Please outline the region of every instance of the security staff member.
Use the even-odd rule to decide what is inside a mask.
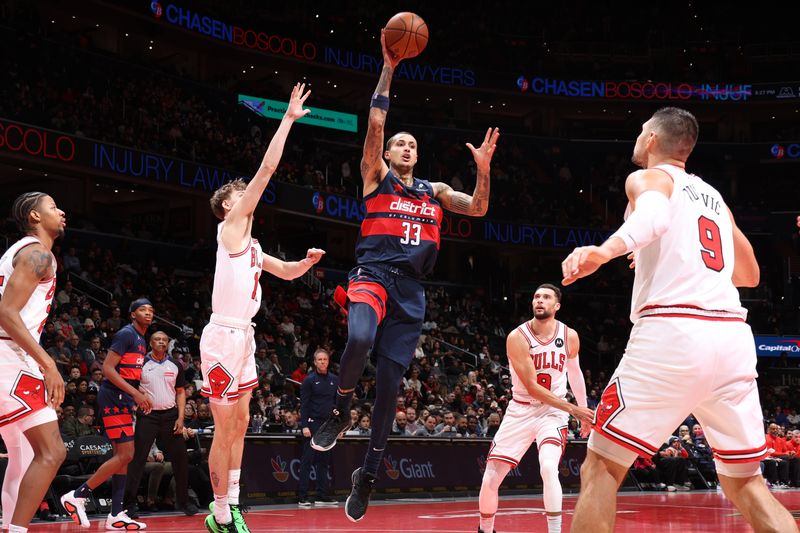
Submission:
[[[171,462],[176,484],[176,501],[178,508],[188,516],[196,514],[199,508],[188,501],[188,477],[187,452],[183,437],[183,426],[185,402],[185,382],[182,366],[169,357],[166,352],[170,339],[164,332],[158,331],[151,336],[150,343],[151,351],[145,359],[142,369],[140,387],[152,400],[152,410],[146,414],[141,411],[137,412],[135,428],[135,453],[129,468],[125,494],[126,507],[132,516],[137,512],[136,497],[144,466],[154,441]]]
[[[318,496],[315,503],[319,506],[336,505],[337,501],[329,496],[329,452],[322,452],[314,450],[310,444],[312,435],[321,426],[332,410],[338,385],[338,377],[328,371],[330,355],[328,350],[319,347],[314,354],[314,369],[304,380],[300,389],[301,409],[300,426],[304,437],[303,452],[299,474],[298,493],[298,506],[303,507],[310,507],[312,503],[307,497],[312,463],[315,467]]]

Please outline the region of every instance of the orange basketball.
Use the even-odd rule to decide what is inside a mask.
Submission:
[[[388,22],[385,28],[385,40],[387,48],[397,56],[404,59],[416,57],[423,51],[428,42],[428,29],[426,24],[422,18],[414,13],[406,12],[400,12],[393,16]]]

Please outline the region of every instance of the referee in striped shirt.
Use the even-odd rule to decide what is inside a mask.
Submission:
[[[136,497],[144,466],[154,441],[165,456],[171,462],[176,484],[176,501],[178,509],[190,516],[198,513],[198,508],[188,501],[188,475],[187,452],[183,436],[183,426],[185,402],[185,382],[182,366],[167,355],[166,351],[170,340],[166,333],[158,331],[151,335],[150,342],[151,352],[146,356],[141,375],[140,389],[152,398],[152,410],[146,414],[140,410],[136,413],[134,458],[129,465],[125,496],[126,509],[131,517],[135,516],[137,508]]]

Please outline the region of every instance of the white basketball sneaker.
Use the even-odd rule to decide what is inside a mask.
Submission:
[[[72,520],[83,528],[87,528],[91,526],[87,516],[85,508],[85,498],[76,497],[73,490],[63,495],[60,499],[61,505],[68,513]]]
[[[141,530],[146,529],[146,524],[134,520],[127,516],[126,511],[122,511],[115,516],[109,514],[106,520],[106,530],[124,530],[122,531]]]

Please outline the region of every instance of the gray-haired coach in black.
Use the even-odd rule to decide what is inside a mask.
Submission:
[[[137,514],[136,496],[144,467],[148,454],[154,441],[164,453],[167,460],[171,461],[176,484],[176,506],[187,515],[195,515],[199,509],[188,501],[188,476],[187,453],[183,435],[183,427],[185,400],[183,367],[166,354],[170,338],[163,331],[157,331],[150,336],[151,351],[146,357],[142,369],[140,389],[150,396],[153,409],[147,414],[137,410],[135,428],[135,450],[134,457],[129,466],[125,494],[125,506],[131,516]]]

